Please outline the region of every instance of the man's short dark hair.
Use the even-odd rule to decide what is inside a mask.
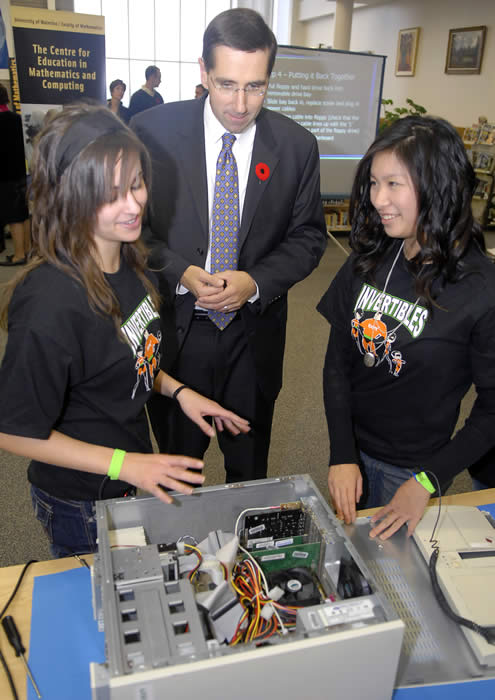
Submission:
[[[269,50],[268,77],[271,74],[276,56],[277,46],[276,38],[259,13],[253,10],[244,8],[237,8],[222,12],[213,19],[205,30],[203,41],[203,52],[202,56],[206,70],[209,71],[214,68],[214,49],[218,46],[226,46],[233,49],[249,52],[260,50]]]
[[[151,76],[155,74],[160,70],[157,66],[153,65],[146,67],[145,73],[145,77],[147,81]]]
[[[111,82],[109,87],[110,93],[111,94],[114,89],[118,86],[121,85],[124,89],[125,90],[126,89],[126,85],[124,81],[120,79],[116,79]]]
[[[5,105],[9,103],[9,99],[8,92],[4,85],[0,85],[0,105]]]

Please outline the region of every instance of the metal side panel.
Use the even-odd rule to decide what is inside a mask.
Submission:
[[[474,679],[495,678],[495,670],[479,665],[467,643],[461,628],[444,614],[434,596],[426,564],[413,539],[407,537],[404,528],[387,541],[371,540],[368,535],[370,529],[369,518],[358,518],[354,524],[344,528],[350,539],[393,607],[406,626],[397,679],[397,687],[469,681]]]
[[[396,621],[358,630],[346,631],[330,636],[307,639],[276,647],[267,647],[233,656],[228,656],[110,680],[110,694],[106,695],[108,688],[93,692],[93,700],[158,700],[166,697],[175,700],[190,700],[195,697],[214,698],[234,697],[238,700],[252,700],[256,697],[291,700],[332,698],[350,700],[386,700],[392,696],[403,629],[402,622]]]

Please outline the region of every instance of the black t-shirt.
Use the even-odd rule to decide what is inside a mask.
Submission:
[[[122,313],[122,332],[128,342],[119,338],[112,320],[92,310],[83,286],[60,270],[46,263],[29,273],[24,282],[16,288],[9,309],[9,328],[7,348],[0,372],[2,399],[0,406],[0,432],[32,438],[47,439],[53,429],[84,442],[136,452],[148,453],[152,451],[144,406],[151,393],[154,376],[159,370],[161,336],[159,315],[140,280],[123,260],[119,272],[106,276],[118,299]],[[104,476],[58,467],[33,460],[29,467],[28,478],[35,485],[56,497],[78,500],[93,500],[97,498]],[[105,499],[122,495],[128,486],[124,482],[107,480],[102,494]]]
[[[325,366],[325,403],[331,443],[331,464],[358,462],[359,449],[380,460],[403,467],[434,472],[442,484],[475,461],[495,444],[495,266],[473,246],[466,257],[465,268],[471,272],[454,284],[448,284],[439,294],[432,312],[417,301],[412,278],[401,253],[391,275],[385,296],[381,293],[398,249],[393,245],[376,273],[376,284],[367,284],[353,272],[354,255],[345,263],[318,305],[318,310],[330,323],[332,328]],[[461,430],[451,439],[458,418],[460,403],[472,383],[476,385],[478,396],[470,416]],[[364,358],[366,353],[373,355],[374,367],[365,367]]]

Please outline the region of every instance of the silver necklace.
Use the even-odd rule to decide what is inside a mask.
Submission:
[[[404,246],[404,240],[402,243],[396,255],[386,278],[385,284],[382,293],[382,298],[379,310],[374,315],[375,320],[381,320],[383,305],[389,281]],[[376,365],[377,357],[375,353],[368,351],[364,354],[363,361],[365,367],[370,368],[374,367]],[[395,327],[391,330],[387,332],[385,338],[375,347],[375,351],[384,345],[387,340],[402,326],[405,320],[405,316],[404,319]],[[412,314],[415,310],[419,301],[419,296],[415,301]]]

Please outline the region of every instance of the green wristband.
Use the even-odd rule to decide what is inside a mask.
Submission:
[[[122,466],[126,453],[126,451],[119,449],[115,449],[113,453],[112,457],[107,474],[111,480],[115,480],[119,479],[120,473]]]
[[[432,484],[425,472],[415,473],[415,478],[417,482],[421,484],[430,494],[434,493],[436,489]]]

